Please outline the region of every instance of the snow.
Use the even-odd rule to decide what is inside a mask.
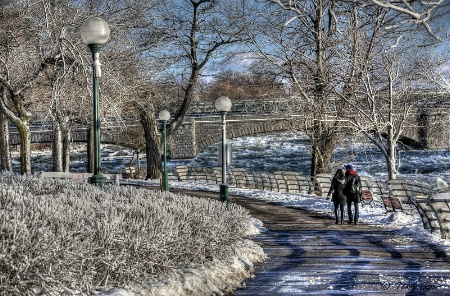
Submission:
[[[236,249],[236,256],[224,261],[215,260],[204,265],[192,266],[178,269],[174,269],[172,274],[167,277],[161,277],[152,279],[142,283],[134,283],[124,289],[116,288],[112,288],[92,294],[104,296],[124,296],[147,295],[223,295],[227,292],[231,292],[233,288],[237,287],[244,279],[250,277],[253,266],[253,262],[262,260],[264,256],[261,248],[250,240],[243,240]]]
[[[200,266],[191,266],[174,270],[173,274],[164,277],[148,279],[148,281],[137,283],[121,288],[111,288],[93,293],[94,295],[109,296],[166,295],[191,295],[194,290],[199,294],[206,295],[223,295],[228,289],[235,288],[246,278],[250,276],[254,263],[264,259],[263,250],[255,243],[248,239],[244,239],[236,250],[236,255],[226,261],[216,261]],[[365,206],[360,209],[360,222],[396,230],[412,239],[417,239],[432,242],[448,252],[450,241],[441,239],[439,232],[432,233],[424,229],[419,215],[409,215],[399,212],[386,214],[382,206]],[[282,193],[230,187],[230,194],[244,196],[267,201],[275,201],[291,207],[297,207],[327,215],[333,216],[333,204],[322,197],[304,194]],[[447,159],[450,152],[446,150],[436,153],[419,151],[411,153],[412,157],[403,160],[404,165],[410,162],[412,167],[423,169],[431,163],[433,167],[428,170],[434,178],[432,182],[442,183],[442,187],[446,187],[450,174],[450,170]],[[257,159],[253,157],[255,149],[270,150],[272,154],[282,155],[286,152],[264,147],[256,147],[250,149],[250,141],[254,138],[246,138],[234,143],[236,148],[233,152],[238,152],[240,142],[244,152],[233,156],[235,162],[239,160],[247,165],[239,164],[236,167],[247,167],[250,159],[266,165],[272,156],[266,155]],[[101,157],[105,173],[123,169],[130,160],[131,151],[126,150],[123,157]],[[182,188],[192,190],[218,191],[218,185],[199,182],[176,182],[170,181],[169,188]],[[374,157],[379,161],[357,162],[359,172],[363,175],[374,177],[379,175],[384,170],[379,167],[380,157]],[[78,157],[81,161],[71,161],[71,172],[84,171],[86,162],[84,154]],[[253,228],[248,230],[248,235],[254,235],[265,230],[262,222],[255,219]],[[48,161],[33,161],[33,171],[48,171]],[[277,157],[270,166],[282,170],[289,170],[298,171],[297,167],[286,167]],[[294,153],[298,158],[299,151],[307,151],[305,144],[294,142],[291,147],[296,147]],[[283,143],[286,147],[286,141],[280,141],[278,137],[262,137],[270,142],[270,147],[274,143]],[[288,155],[288,162],[297,164],[302,167],[310,167],[298,159],[293,160],[293,155]],[[410,179],[427,176],[424,172],[403,174]],[[49,156],[50,151],[33,153],[38,160]],[[431,161],[442,154],[444,161],[437,163]],[[159,186],[159,181],[140,182],[146,184]],[[289,136],[290,141],[297,141],[294,137]],[[213,167],[201,163],[197,166]],[[218,154],[214,150],[211,155]],[[254,143],[260,143],[260,138]],[[73,155],[79,152],[75,149]],[[247,158],[244,153],[248,154]]]
[[[194,269],[190,268],[179,270],[169,278],[161,278],[152,283],[153,287],[135,285],[126,289],[113,289],[101,292],[96,295],[126,296],[143,295],[186,295],[195,290],[197,295],[222,295],[223,291],[219,290],[218,287],[236,288],[243,279],[248,278],[254,263],[263,259],[264,255],[261,248],[250,240],[244,240],[236,252],[236,256],[225,262],[215,261],[209,264]],[[386,214],[380,203],[373,207],[368,206],[360,207],[360,222],[386,228],[388,230],[394,229],[410,239],[417,239],[433,242],[447,252],[449,251],[450,241],[440,238],[440,233],[432,233],[424,229],[419,215],[409,215],[399,212]],[[286,206],[295,207],[327,215],[333,216],[333,204],[322,197],[313,195],[292,193],[282,193],[259,190],[229,187],[230,195],[240,195],[271,202],[275,201]],[[218,191],[218,185],[199,182],[170,182],[170,188],[210,191]],[[265,231],[263,222],[255,219],[253,229],[249,229],[248,235],[254,235]],[[139,183],[151,185],[159,185],[159,181],[139,181]]]
[[[394,229],[405,235],[409,235],[418,239],[431,241],[442,246],[444,249],[448,250],[450,246],[450,241],[445,239],[441,239],[439,232],[430,233],[429,230],[424,229],[422,221],[418,213],[412,215],[408,215],[401,212],[397,212],[387,213],[381,203],[378,196],[375,195],[373,199],[378,200],[378,206],[373,207],[369,206],[360,207],[360,211],[359,222],[384,227],[387,229]],[[267,201],[280,203],[285,206],[296,207],[315,212],[332,216],[334,217],[334,207],[333,203],[323,197],[313,195],[294,193],[283,193],[241,188],[237,188],[229,187],[230,195],[239,195]],[[217,191],[217,185],[206,184],[199,182],[171,182],[169,185],[174,188],[181,188],[193,190],[204,190]]]

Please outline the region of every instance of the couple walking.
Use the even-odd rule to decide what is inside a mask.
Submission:
[[[361,195],[361,180],[354,168],[352,164],[345,165],[345,170],[341,169],[337,170],[334,176],[326,199],[329,200],[332,193],[332,198],[331,200],[334,204],[334,209],[337,225],[339,222],[338,210],[340,210],[340,224],[343,224],[344,216],[344,206],[347,205],[347,210],[349,219],[347,224],[357,224],[359,216],[359,206]],[[354,207],[354,216],[352,212],[352,204]]]

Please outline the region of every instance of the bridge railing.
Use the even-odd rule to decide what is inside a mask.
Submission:
[[[269,114],[285,114],[299,112],[301,104],[296,100],[289,98],[279,98],[277,99],[252,99],[234,100],[229,115],[252,115],[256,114],[260,115]],[[202,116],[210,116],[214,115],[218,117],[219,113],[214,106],[214,102],[195,102],[190,105],[188,112],[188,115],[193,117]]]

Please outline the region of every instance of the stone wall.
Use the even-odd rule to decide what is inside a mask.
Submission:
[[[182,128],[177,131],[170,139],[168,145],[168,154],[171,159],[179,159],[192,158],[208,147],[222,141],[221,117],[203,117],[198,119],[192,118],[190,122],[183,124]],[[243,136],[250,135],[288,131],[302,128],[302,123],[299,119],[289,118],[267,117],[263,119],[255,119],[250,117],[238,116],[227,116],[226,129],[227,135],[227,139],[231,139]]]
[[[425,111],[421,115],[421,122],[423,126],[422,131],[422,135],[425,146],[428,149],[450,149],[450,130],[449,125],[450,121],[450,117],[448,108],[434,108]]]
[[[196,142],[196,126],[195,119],[191,118],[188,122],[184,122],[168,140],[167,147],[168,157],[172,159],[186,159],[193,158],[197,155]]]

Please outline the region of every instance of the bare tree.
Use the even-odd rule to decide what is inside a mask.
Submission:
[[[169,0],[160,6],[159,15],[162,16],[163,26],[167,39],[159,48],[153,48],[148,52],[153,56],[158,56],[159,60],[163,59],[173,62],[167,70],[181,76],[183,93],[182,102],[177,104],[177,109],[173,113],[173,118],[167,127],[167,137],[169,138],[181,125],[195,96],[199,78],[212,58],[218,58],[228,46],[238,43],[242,40],[242,28],[239,24],[239,18],[244,13],[245,1],[239,0],[228,1],[222,0],[183,0],[179,1]],[[145,132],[146,142],[153,145],[148,145],[147,150],[153,147],[154,151],[147,151],[147,155],[158,155],[158,164],[152,161],[147,161],[147,178],[156,178],[160,176],[160,170],[155,169],[155,165],[160,167],[161,153],[160,140],[152,139],[158,134],[156,130],[157,126],[149,121],[156,121],[152,112],[145,112],[141,119]],[[153,174],[158,171],[158,175]]]
[[[404,16],[403,20],[395,24],[390,28],[401,28],[401,26],[408,22],[421,25],[432,35],[434,35],[434,32],[430,26],[429,22],[436,11],[445,4],[445,0],[429,1],[401,1],[379,0],[358,0],[354,1],[352,0],[348,2],[353,2],[358,4],[362,8],[373,6],[386,9],[387,10],[397,12]],[[349,1],[347,0],[341,0],[344,1]]]
[[[12,161],[10,153],[9,144],[10,146],[9,135],[9,122],[5,115],[1,112],[0,113],[0,151],[1,155],[0,160],[0,169],[3,170],[8,171],[12,171]],[[1,86],[0,88],[0,92],[3,92],[3,88]]]
[[[298,98],[303,107],[303,113],[309,115],[305,117],[305,132],[310,136],[312,143],[312,152],[311,174],[328,173],[330,160],[340,133],[345,132],[346,126],[342,124],[339,117],[348,107],[345,101],[331,100],[336,95],[351,96],[355,86],[361,83],[362,76],[361,67],[379,51],[381,47],[375,47],[382,34],[389,36],[389,32],[406,30],[419,23],[431,33],[428,14],[438,7],[439,3],[423,3],[413,6],[408,3],[396,3],[381,1],[327,1],[267,0],[256,21],[261,29],[249,26],[249,31],[252,41],[249,46],[257,56],[275,65],[291,84],[293,99]],[[251,24],[256,22],[251,18]]]
[[[351,20],[355,25],[346,32],[347,43],[343,43],[344,53],[341,54],[341,60],[350,69],[341,75],[342,80],[335,92],[344,107],[338,113],[334,112],[340,119],[344,119],[351,124],[354,132],[363,134],[372,144],[376,145],[386,160],[388,179],[395,179],[400,165],[399,151],[400,139],[406,127],[416,120],[417,98],[413,92],[421,91],[425,88],[435,87],[435,83],[424,74],[431,73],[420,66],[427,60],[427,53],[436,47],[437,36],[429,34],[431,27],[435,32],[434,22],[428,19],[425,26],[404,25],[400,31],[397,25],[401,23],[402,14],[383,8],[375,7],[371,10],[354,9]]]
[[[414,70],[407,67],[411,63],[405,63],[405,60],[400,60],[396,52],[390,52],[388,51],[377,60],[378,66],[376,70],[365,68],[363,80],[363,89],[364,93],[360,99],[357,94],[347,101],[351,108],[353,114],[347,114],[349,122],[355,126],[358,132],[363,133],[374,144],[379,148],[386,161],[389,179],[396,179],[397,169],[399,164],[398,161],[397,149],[399,138],[413,115],[413,112],[417,106],[417,102],[412,95],[412,87],[414,84],[411,76],[407,74]]]
[[[56,4],[50,0],[46,11],[47,27],[52,28],[53,36],[60,37],[56,40],[51,40],[61,55],[61,62],[55,65],[47,75],[52,87],[52,103],[48,108],[53,122],[54,132],[53,143],[54,167],[56,171],[69,169],[69,152],[71,131],[73,119],[92,128],[92,114],[90,97],[92,93],[91,68],[92,58],[86,44],[81,41],[79,29],[83,21],[91,15],[100,16],[106,20],[112,29],[111,37],[101,52],[102,68],[101,95],[100,100],[102,127],[109,128],[110,123],[115,128],[120,128],[125,135],[130,132],[126,124],[135,110],[128,106],[132,106],[141,83],[141,78],[140,74],[143,69],[139,68],[143,63],[139,57],[142,53],[141,40],[139,42],[140,32],[153,24],[152,13],[155,0],[135,1],[96,1],[86,0],[75,3],[68,1],[65,9],[61,9],[61,3]],[[93,137],[89,136],[88,147],[89,162],[87,171],[92,171],[92,146]],[[147,35],[151,33],[156,40],[146,40],[145,46],[150,47],[154,42],[158,42],[159,33],[154,31],[146,31]],[[140,144],[129,141],[123,145],[133,148]]]
[[[18,129],[20,136],[20,147],[21,173],[31,173],[30,123],[32,119],[46,120],[53,125],[54,129],[52,146],[54,158],[53,169],[57,171],[68,170],[69,164],[69,150],[70,132],[68,124],[70,110],[75,110],[78,115],[84,113],[79,110],[85,96],[81,95],[79,90],[83,83],[80,67],[83,62],[80,52],[79,29],[84,18],[76,7],[72,6],[70,0],[57,2],[49,0],[39,2],[34,5],[28,5],[28,1],[16,1],[14,6],[4,5],[4,11],[5,21],[2,28],[4,33],[7,37],[2,45],[2,62],[0,70],[0,82],[5,91],[0,102],[1,110],[6,116]],[[35,111],[39,111],[39,118],[32,116]]]
[[[276,67],[289,83],[293,94],[292,99],[297,100],[303,109],[305,127],[304,131],[308,134],[312,142],[312,151],[311,174],[328,173],[331,156],[338,138],[337,128],[340,122],[327,120],[325,116],[328,110],[328,99],[333,91],[333,63],[338,57],[337,48],[341,40],[337,19],[346,17],[348,5],[339,6],[331,1],[266,1],[256,21],[258,27],[249,26],[249,34],[252,40],[249,46],[258,57],[267,61]]]
[[[39,96],[38,92],[33,93],[31,89],[33,85],[42,79],[42,73],[55,58],[52,54],[46,51],[41,39],[42,35],[45,30],[41,28],[33,21],[35,16],[34,6],[29,6],[23,1],[18,1],[13,5],[5,5],[1,7],[2,11],[2,25],[0,29],[2,37],[0,56],[0,84],[4,90],[0,95],[0,109],[7,119],[17,127],[20,137],[20,171],[23,175],[31,173],[31,146],[30,121],[32,113],[30,112],[32,105],[38,103],[33,99],[33,95]]]
[[[69,121],[75,117],[83,122],[90,122],[89,116],[91,103],[88,99],[91,91],[90,75],[91,57],[86,45],[81,41],[79,30],[82,22],[90,15],[94,14],[103,16],[113,28],[113,34],[106,50],[102,51],[105,74],[102,83],[102,104],[109,107],[102,110],[103,118],[120,118],[122,114],[121,103],[132,91],[133,86],[123,77],[129,77],[124,64],[132,63],[137,52],[135,43],[127,42],[133,34],[147,25],[143,20],[147,19],[152,6],[153,0],[133,2],[113,1],[60,1],[47,0],[39,1],[34,5],[28,5],[28,1],[2,2],[1,8],[3,21],[0,30],[5,37],[1,44],[0,83],[4,90],[0,103],[1,111],[18,128],[21,139],[21,173],[31,173],[30,138],[29,124],[34,111],[41,111],[41,114],[47,114],[46,120],[53,122],[54,132],[53,141],[54,171],[68,170],[69,164],[70,129]],[[130,51],[130,46],[135,49]]]

